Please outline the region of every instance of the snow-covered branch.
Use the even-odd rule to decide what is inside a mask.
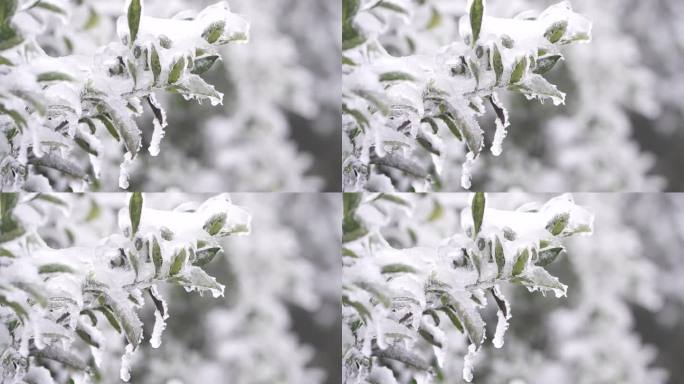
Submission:
[[[565,95],[542,76],[564,58],[560,51],[563,46],[590,40],[591,22],[571,9],[570,4],[565,1],[549,7],[537,16],[526,13],[510,19],[485,16],[485,0],[469,1],[468,14],[460,19],[459,30],[462,41],[453,42],[427,54],[393,56],[383,44],[380,37],[396,22],[412,12],[407,2],[344,0],[343,6],[343,122],[345,135],[344,164],[344,188],[348,191],[365,190],[369,184],[375,187],[382,185],[387,190],[401,189],[430,190],[439,179],[443,169],[445,152],[452,150],[448,140],[452,136],[466,145],[467,153],[463,161],[462,186],[470,189],[470,168],[485,147],[485,135],[477,120],[486,110],[485,103],[489,103],[496,116],[496,130],[490,149],[494,156],[500,155],[509,122],[508,113],[498,98],[497,92],[504,90],[520,93],[529,99],[550,100],[556,105],[564,103]],[[399,173],[379,169],[373,164],[372,153],[382,157],[392,154],[420,162],[424,171],[407,173],[399,167]],[[431,177],[416,176],[425,173]]]
[[[400,195],[377,195],[345,194],[343,230],[345,243],[343,263],[343,366],[345,383],[376,382],[384,383],[409,382],[411,378],[424,383],[432,382],[432,377],[445,367],[447,351],[458,350],[459,342],[451,337],[454,329],[467,336],[469,346],[464,361],[463,376],[466,381],[472,381],[473,361],[486,339],[485,322],[480,312],[487,306],[487,296],[491,295],[498,308],[498,322],[493,341],[494,347],[501,348],[512,310],[500,290],[500,284],[510,283],[526,287],[529,291],[552,292],[558,298],[565,296],[567,287],[545,269],[565,252],[564,239],[593,231],[593,214],[574,203],[570,195],[559,196],[540,206],[526,205],[515,211],[503,211],[487,207],[485,194],[476,193],[470,206],[461,211],[460,222],[462,232],[445,239],[437,246],[398,248],[392,246],[397,240],[385,235],[384,230],[397,210],[412,210],[411,202]],[[377,379],[387,375],[387,380]]]

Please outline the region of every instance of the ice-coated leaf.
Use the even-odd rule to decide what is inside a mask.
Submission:
[[[151,250],[151,254],[153,262],[155,269],[155,276],[159,277],[161,275],[161,271],[163,263],[163,257],[162,257],[160,245],[157,238],[154,237],[151,244],[152,249]]]
[[[379,78],[379,80],[384,82],[397,81],[414,81],[415,79],[411,74],[404,72],[398,71],[395,71],[391,72],[386,72],[381,74]]]
[[[129,206],[129,214],[130,220],[132,227],[132,231],[131,236],[133,237],[137,233],[139,226],[141,218],[142,211],[143,201],[142,193],[138,192],[134,192],[130,197]]]
[[[472,201],[471,208],[472,217],[474,225],[474,230],[473,239],[479,234],[483,221],[484,214],[486,202],[486,198],[484,192],[475,193]]]
[[[534,68],[533,73],[538,74],[544,74],[551,70],[562,57],[563,56],[559,54],[544,56],[538,59],[537,60],[535,70]]]
[[[543,267],[548,265],[552,263],[565,251],[564,247],[560,246],[558,247],[553,247],[541,250],[538,253],[538,258],[534,265]]]
[[[510,89],[520,91],[529,99],[536,98],[542,100],[549,98],[551,99],[554,105],[560,105],[564,103],[565,99],[565,94],[558,90],[556,86],[550,83],[540,75],[536,74],[532,74],[525,77],[524,81],[521,82],[510,87]]]
[[[483,17],[485,9],[484,4],[485,0],[472,0],[472,3],[469,12],[470,21],[472,33],[472,43],[474,47],[479,37],[481,30]]]
[[[0,4],[0,25],[8,23],[14,15],[17,9],[17,0],[3,0]]]
[[[74,78],[70,75],[62,72],[56,71],[52,71],[50,72],[46,72],[42,73],[37,76],[37,80],[40,82],[59,81],[68,81],[73,82]]]
[[[130,0],[129,6],[127,11],[127,15],[128,25],[130,33],[130,44],[132,45],[135,41],[137,37],[140,25],[141,16],[142,10],[142,0]]]
[[[152,70],[154,82],[154,84],[157,84],[159,80],[162,68],[161,69],[161,64],[159,55],[155,46],[153,44],[152,46],[150,56],[150,66]]]
[[[463,298],[454,298],[451,306],[463,325],[467,333],[472,344],[480,346],[484,340],[485,334],[485,324],[481,316],[471,299]]]
[[[506,261],[503,246],[498,236],[497,236],[495,240],[495,247],[494,252],[495,260],[497,267],[497,277],[499,278],[502,276]]]
[[[69,266],[64,264],[58,263],[49,263],[40,266],[38,271],[42,274],[55,273],[74,273],[75,271]]]
[[[416,269],[409,265],[399,263],[395,263],[393,264],[388,264],[382,267],[381,273],[385,274],[396,273],[416,273],[417,271]]]
[[[492,60],[492,66],[494,70],[496,80],[495,85],[499,85],[504,72],[504,68],[501,54],[499,49],[496,43],[493,47]]]
[[[217,55],[205,55],[207,56],[202,56],[195,59],[193,63],[193,67],[191,71],[192,74],[198,74],[196,75],[202,74],[211,68],[216,61],[221,57]]]
[[[195,260],[191,263],[196,266],[203,266],[207,264],[213,260],[216,256],[220,254],[223,250],[220,246],[214,246],[212,247],[208,247],[197,250]]]
[[[106,301],[118,321],[128,341],[134,348],[138,346],[142,338],[143,332],[142,323],[133,308],[133,304],[126,299],[114,297],[113,295],[105,294]]]
[[[52,345],[47,345],[41,349],[35,349],[31,354],[34,356],[55,361],[77,370],[85,370],[88,366],[81,358],[72,352],[66,350]]]
[[[514,282],[518,282],[524,285],[531,291],[540,291],[543,293],[549,290],[553,291],[557,298],[564,297],[567,293],[567,286],[563,284],[555,277],[551,275],[544,268],[534,266],[527,269],[525,274],[513,280]]]
[[[568,224],[570,216],[566,211],[565,213],[561,213],[556,215],[548,222],[546,226],[546,230],[552,234],[552,235],[557,236],[561,234]]]
[[[510,80],[510,84],[515,84],[519,82],[523,77],[527,69],[528,63],[527,56],[523,56],[517,60],[513,70],[511,74]]]
[[[182,73],[185,68],[186,61],[184,56],[182,56],[177,60],[175,61],[169,73],[168,80],[168,84],[173,84],[177,82],[180,78]]]
[[[212,44],[216,42],[220,38],[223,33],[225,26],[225,21],[220,20],[211,23],[207,28],[203,31],[202,36],[208,43]]]
[[[170,276],[178,275],[185,265],[187,258],[187,253],[185,248],[183,248],[174,255],[170,268],[169,273]]]
[[[517,276],[522,273],[527,265],[527,261],[530,257],[530,251],[526,248],[519,252],[516,256],[515,262],[513,265],[513,269],[511,273],[513,276]]]
[[[224,226],[226,222],[227,218],[227,214],[224,212],[212,215],[205,223],[203,227],[204,231],[208,233],[209,235],[214,236],[218,234]]]
[[[215,278],[208,275],[205,271],[198,267],[192,266],[187,269],[183,274],[178,277],[178,281],[188,290],[195,290],[200,292],[208,290],[211,292],[213,297],[218,297],[223,296],[225,287],[217,282]]]
[[[558,42],[562,38],[565,33],[567,29],[568,24],[567,20],[559,20],[561,21],[554,22],[547,30],[544,34],[544,36],[549,42],[554,43]]]

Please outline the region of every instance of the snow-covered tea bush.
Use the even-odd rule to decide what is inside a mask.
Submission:
[[[65,2],[7,0],[2,2],[0,13],[0,125],[2,132],[0,139],[0,177],[3,190],[86,189],[99,179],[103,153],[120,144],[126,152],[121,157],[119,187],[128,188],[128,170],[141,149],[143,135],[133,118],[143,113],[144,105],[148,105],[154,117],[154,129],[148,150],[152,156],[157,156],[167,123],[165,111],[157,101],[155,91],[162,91],[181,94],[185,99],[195,99],[216,105],[222,102],[223,95],[199,76],[218,60],[217,47],[230,43],[246,42],[250,26],[244,18],[231,12],[226,2],[220,2],[210,6],[195,15],[190,12],[181,13],[171,19],[160,19],[143,14],[143,0],[130,0],[125,3],[124,14],[116,22],[117,41],[90,47],[94,39],[86,40],[87,50],[73,45],[82,43],[82,39],[71,39],[69,34],[64,34],[62,42],[55,43],[54,38],[70,19],[71,13],[91,12],[83,30],[96,27],[99,16],[93,9]],[[51,45],[65,45],[79,54],[51,56],[48,51]]]
[[[81,223],[70,219],[72,205],[80,201],[77,197],[68,195],[4,194],[0,196],[0,381],[4,383],[66,383],[115,381],[100,374],[99,367],[111,364],[110,357],[120,356],[120,379],[126,381],[130,379],[130,361],[144,340],[143,325],[138,314],[145,305],[145,296],[155,309],[155,323],[148,340],[153,348],[159,348],[169,315],[168,305],[160,293],[163,283],[182,286],[187,291],[209,292],[214,298],[223,296],[225,287],[202,268],[223,250],[218,240],[224,237],[249,233],[251,217],[247,211],[233,204],[224,194],[210,198],[200,205],[187,204],[170,211],[146,208],[141,193],[131,194],[129,205],[115,214],[91,201],[89,209],[84,210]],[[112,220],[118,221],[119,232],[111,233]]]
[[[462,41],[447,42],[441,47],[416,47],[416,39],[402,31],[402,24],[411,24],[413,15],[432,5],[431,16],[425,24],[412,27],[429,30],[445,22],[433,4],[415,5],[407,1],[376,1],[344,0],[343,5],[343,185],[346,190],[429,190],[439,185],[440,174],[453,172],[449,163],[445,163],[446,154],[457,150],[454,139],[465,143],[466,153],[462,158],[462,187],[470,189],[470,169],[485,147],[485,135],[477,119],[486,112],[486,104],[490,104],[496,116],[496,129],[491,145],[492,155],[499,156],[509,124],[508,113],[499,99],[498,90],[508,90],[525,95],[529,99],[550,100],[556,105],[564,103],[565,95],[543,77],[562,57],[560,47],[573,43],[590,41],[592,22],[571,10],[570,4],[565,1],[551,6],[537,16],[528,12],[509,19],[485,16],[486,0],[470,0],[467,6],[468,14],[460,18],[458,31]],[[406,54],[395,45],[408,45],[410,53]]]
[[[486,195],[477,192],[458,217],[452,217],[452,224],[457,222],[463,232],[448,235],[435,230],[433,221],[450,214],[438,196],[427,213],[415,209],[413,201],[422,198],[414,195],[344,194],[343,243],[343,382],[348,383],[410,383],[450,382],[455,366],[461,367],[463,379],[470,382],[473,378],[474,361],[486,342],[486,325],[481,313],[486,310],[489,294],[496,304],[498,320],[492,342],[497,349],[502,347],[512,310],[502,292],[502,285],[511,284],[524,286],[530,291],[551,292],[557,297],[564,297],[568,288],[546,269],[565,252],[564,239],[593,232],[593,214],[575,203],[569,194],[556,197],[543,204],[525,204],[513,212],[487,207]],[[453,359],[455,355],[463,356],[462,366]]]

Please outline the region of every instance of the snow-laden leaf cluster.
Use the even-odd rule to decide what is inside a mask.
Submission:
[[[62,227],[51,221],[49,212],[56,209],[63,211],[62,220],[70,213],[69,195],[0,194],[1,227],[0,234],[0,334],[2,383],[29,382],[53,383],[50,372],[60,372],[56,382],[92,382],[104,357],[112,354],[111,341],[103,335],[113,330],[125,338],[125,351],[121,357],[120,379],[126,381],[130,379],[129,367],[132,356],[143,341],[143,324],[138,315],[148,295],[155,308],[155,325],[149,340],[153,348],[159,347],[169,313],[167,305],[157,288],[159,284],[166,283],[182,286],[187,291],[209,292],[214,298],[224,295],[224,286],[202,268],[223,250],[218,240],[227,236],[248,234],[250,230],[250,214],[222,195],[211,198],[198,206],[187,204],[170,211],[146,208],[141,193],[132,194],[127,208],[118,211],[119,233],[110,233],[104,236],[78,236],[84,241],[68,247],[54,247],[49,244],[61,244],[60,239],[42,235],[46,226]],[[93,204],[85,220],[90,221],[100,215],[100,208]],[[77,236],[67,226],[63,226],[67,243],[72,243]]]
[[[66,24],[70,12],[80,10],[64,4],[30,1],[8,0],[3,5],[2,33],[0,37],[0,127],[2,131],[0,138],[0,175],[3,190],[85,189],[99,178],[103,152],[118,142],[125,150],[120,169],[119,187],[128,188],[128,170],[142,147],[142,133],[133,119],[143,113],[144,105],[148,105],[154,116],[154,130],[148,150],[152,156],[158,155],[167,122],[165,112],[156,99],[155,91],[161,90],[182,95],[186,99],[208,100],[213,106],[221,103],[223,95],[199,76],[218,60],[217,47],[230,43],[241,43],[248,39],[249,25],[245,19],[231,12],[226,2],[219,2],[197,13],[184,12],[171,19],[160,19],[144,15],[142,0],[129,0],[124,10],[126,15],[117,18],[116,29],[119,41],[92,48],[85,53],[62,56],[49,56],[39,41],[42,32],[57,24]],[[67,44],[78,44],[79,40],[72,41],[65,38]],[[92,23],[98,23],[94,15]]]
[[[529,99],[550,100],[556,105],[564,103],[565,95],[543,77],[563,57],[560,52],[561,46],[590,40],[592,22],[573,11],[567,1],[552,5],[538,15],[524,13],[510,19],[487,16],[485,0],[468,1],[468,14],[460,18],[458,30],[462,41],[453,42],[425,53],[396,56],[391,54],[385,34],[395,33],[395,25],[409,22],[413,10],[409,2],[345,0],[343,6],[343,113],[344,146],[343,181],[345,190],[428,190],[439,184],[440,174],[454,172],[445,168],[445,153],[454,151],[453,138],[465,144],[465,154],[462,160],[462,187],[470,188],[470,169],[485,147],[485,134],[477,119],[484,114],[488,103],[496,115],[496,128],[491,145],[492,155],[499,156],[509,124],[508,113],[496,93],[505,89],[525,95]]]
[[[494,347],[501,348],[511,314],[511,308],[502,293],[500,284],[509,283],[525,286],[529,291],[551,292],[557,297],[565,296],[567,287],[545,269],[565,252],[564,239],[593,232],[593,214],[574,203],[570,195],[559,196],[542,205],[526,204],[514,211],[503,211],[487,207],[485,195],[478,192],[459,217],[461,232],[437,241],[433,246],[402,246],[402,241],[386,228],[392,225],[397,210],[412,211],[411,195],[377,195],[345,194],[343,228],[343,379],[345,383],[375,382],[380,383],[415,382],[429,383],[453,366],[454,362],[446,358],[463,347],[464,339],[468,340],[467,351],[463,351],[463,379],[472,381],[474,361],[486,338],[486,325],[481,313],[487,305],[487,298],[490,294],[498,308],[498,321],[493,340]],[[436,203],[428,222],[444,214],[442,206]],[[416,241],[416,231],[404,228],[409,235],[409,244]]]

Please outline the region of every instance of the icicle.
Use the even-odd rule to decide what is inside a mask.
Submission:
[[[158,348],[161,344],[161,336],[163,332],[166,327],[166,321],[169,317],[167,303],[161,296],[158,292],[157,287],[153,285],[150,291],[152,295],[156,300],[160,302],[162,307],[161,312],[158,307],[155,311],[155,322],[152,334],[150,339],[150,343],[153,348]]]
[[[120,168],[119,183],[119,187],[123,189],[127,189],[129,187],[129,183],[130,169],[133,163],[132,155],[128,151],[124,156],[124,161],[121,163]]]
[[[493,93],[491,98],[491,102],[495,110],[497,117],[495,122],[496,128],[495,135],[491,147],[491,151],[494,156],[499,156],[502,152],[502,146],[503,142],[507,135],[507,129],[510,125],[508,115],[508,111],[504,108],[499,99],[497,94]]]
[[[158,102],[154,93],[151,93],[148,100],[150,105],[153,110],[155,117],[153,120],[154,129],[150,144],[148,150],[151,156],[157,156],[160,151],[160,144],[165,134],[164,128],[168,125],[165,111]]]
[[[472,184],[471,183],[471,170],[473,165],[475,161],[475,157],[472,152],[468,152],[465,161],[462,166],[462,171],[461,184],[464,189],[470,189]]]
[[[124,355],[122,355],[121,360],[120,377],[122,381],[127,382],[130,380],[131,358],[134,352],[134,348],[131,344],[127,344],[126,346]]]
[[[477,354],[478,350],[475,344],[470,344],[468,348],[468,352],[464,358],[463,375],[463,379],[467,382],[471,382],[473,378],[474,361],[473,361]]]

